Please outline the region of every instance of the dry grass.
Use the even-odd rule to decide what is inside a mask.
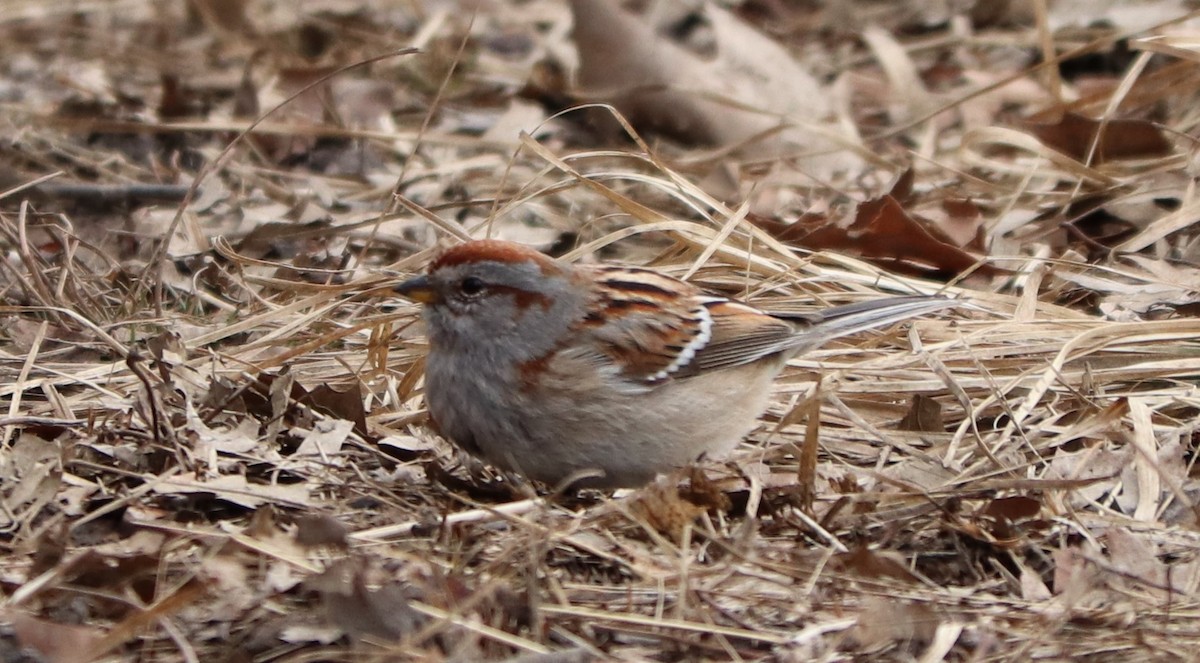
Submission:
[[[22,177],[0,184],[0,317],[0,655],[14,661],[23,645],[49,661],[533,660],[1191,660],[1200,641],[1200,550],[1195,473],[1200,331],[1194,311],[1192,151],[1196,73],[1178,37],[1169,63],[1137,62],[1075,110],[1103,117],[1149,109],[1180,145],[1171,158],[1087,163],[1056,152],[999,118],[975,129],[947,118],[983,95],[961,92],[889,123],[857,148],[872,164],[818,185],[790,169],[746,199],[833,208],[882,193],[912,154],[922,195],[950,191],[982,208],[991,264],[1010,271],[942,283],[899,275],[845,254],[799,252],[746,221],[751,204],[728,207],[689,170],[713,155],[666,144],[581,145],[581,127],[558,119],[529,134],[475,135],[471,114],[517,113],[511,90],[527,70],[477,44],[562,18],[557,3],[520,3],[517,17],[477,14],[471,43],[452,12],[409,13],[409,3],[313,15],[307,29],[253,3],[244,15],[212,0],[192,19],[145,1],[79,6],[69,15],[17,2],[0,12],[5,85],[29,86],[6,107],[4,160]],[[899,293],[938,292],[969,299],[971,306],[832,345],[794,361],[759,429],[734,455],[636,492],[537,496],[461,456],[426,428],[420,381],[424,344],[414,307],[388,296],[388,284],[422,267],[438,243],[491,233],[548,246],[568,233],[567,259],[620,259],[654,266],[768,308],[793,309]],[[359,124],[295,93],[312,78],[280,82],[289,62],[277,36],[313,37],[306,29],[336,35],[330,65],[387,57],[333,77],[395,88],[397,97],[376,110],[362,100]],[[78,201],[51,186],[64,179],[119,185],[174,183],[183,203]],[[117,92],[160,107],[171,94],[150,62],[169,55],[190,89],[187,115],[150,118]],[[294,100],[256,126],[229,118],[235,92]],[[1020,25],[993,29],[956,47],[1004,51],[1048,34]],[[1143,219],[1115,240],[1071,203],[1103,196],[1111,217]],[[60,78],[22,81],[25,60]],[[239,21],[271,26],[277,33],[239,34]],[[848,71],[885,78],[862,57]],[[1045,71],[1019,68],[1010,80],[1033,81]],[[422,47],[422,55],[394,55],[398,43]],[[158,30],[153,48],[137,37]]]

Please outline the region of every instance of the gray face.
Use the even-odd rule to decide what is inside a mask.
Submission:
[[[495,355],[502,346],[508,359],[527,360],[542,356],[551,350],[569,327],[583,317],[584,297],[571,282],[567,273],[546,273],[541,266],[531,262],[477,261],[443,267],[428,276],[429,284],[436,294],[435,301],[425,306],[425,318],[428,324],[430,341],[435,351],[451,349],[475,355]]]

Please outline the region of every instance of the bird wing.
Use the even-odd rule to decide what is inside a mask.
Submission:
[[[800,328],[794,323],[784,320],[742,303],[723,298],[702,298],[702,303],[712,320],[711,335],[707,343],[695,353],[693,360],[681,375],[748,364],[790,349]]]
[[[597,362],[616,366],[621,378],[645,385],[650,385],[666,381],[690,364],[698,351],[707,345],[711,337],[713,320],[696,287],[668,276],[648,270],[624,267],[594,267],[594,277],[597,285],[589,314],[578,325],[580,345],[571,349],[577,355],[591,352]]]
[[[885,326],[923,313],[958,305],[955,301],[939,297],[918,296],[889,298],[828,308],[809,314],[772,314],[731,299],[705,295],[695,286],[653,271],[628,267],[596,266],[591,273],[597,285],[589,314],[577,325],[579,343],[559,350],[571,357],[614,372],[636,392],[673,379],[752,363],[779,353],[793,354],[811,349],[830,340],[872,328]]]

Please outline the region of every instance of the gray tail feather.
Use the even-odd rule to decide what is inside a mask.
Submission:
[[[801,351],[814,348],[834,339],[870,329],[884,327],[916,316],[965,304],[965,300],[957,300],[939,296],[903,296],[836,306],[816,313],[796,315],[774,314],[779,317],[810,325],[808,333],[798,334],[792,347]]]

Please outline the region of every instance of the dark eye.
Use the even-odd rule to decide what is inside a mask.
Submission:
[[[480,279],[476,277],[466,277],[460,282],[459,287],[461,293],[467,296],[476,296],[482,293],[485,288],[485,283]]]

